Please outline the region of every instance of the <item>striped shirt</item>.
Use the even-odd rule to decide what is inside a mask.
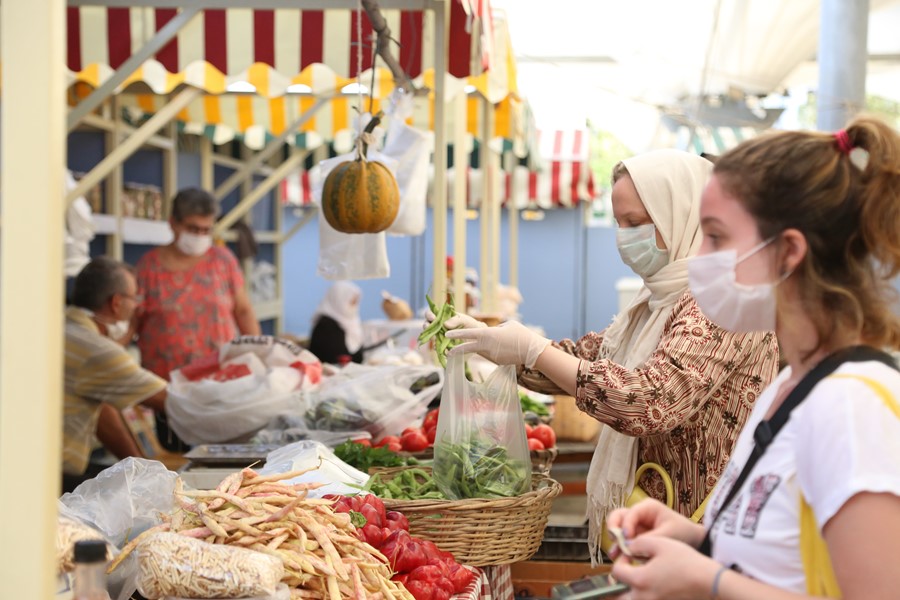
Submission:
[[[78,475],[84,473],[88,465],[91,452],[95,445],[95,433],[101,404],[105,403],[122,410],[145,400],[165,389],[166,381],[140,367],[121,345],[101,334],[88,312],[79,308],[71,307],[66,310],[65,339],[65,375],[62,467],[65,474]]]
[[[675,488],[674,508],[683,515],[691,515],[712,490],[728,461],[738,436],[760,394],[776,376],[778,369],[778,347],[774,333],[730,333],[715,325],[703,315],[691,294],[687,292],[678,301],[665,325],[658,347],[645,364],[635,369],[628,369],[607,359],[598,359],[604,333],[589,333],[577,341],[565,340],[555,345],[581,359],[576,382],[576,403],[581,410],[620,432],[640,438],[638,464],[653,462],[662,465],[672,478]],[[661,476],[649,470],[638,483],[650,496],[665,502],[665,490]],[[535,371],[526,371],[520,379],[523,385],[542,391],[551,391]]]

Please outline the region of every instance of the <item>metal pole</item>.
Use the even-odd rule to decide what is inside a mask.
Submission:
[[[0,245],[0,332],[0,513],[8,516],[0,521],[0,539],[4,545],[0,562],[0,599],[47,599],[55,596],[56,502],[60,492],[63,358],[63,251],[65,136],[65,4],[57,0],[33,0],[0,2],[0,60],[2,67],[3,108],[0,124],[3,163],[0,183],[3,229]]]
[[[180,12],[161,29],[137,52],[133,54],[116,70],[114,74],[69,112],[67,119],[67,131],[72,132],[83,118],[99,106],[108,97],[133,73],[168,43],[171,39],[199,13],[200,9],[195,6],[187,6]]]
[[[466,312],[467,308],[465,294],[465,272],[467,265],[466,241],[467,235],[466,213],[467,209],[468,157],[465,146],[467,107],[467,95],[461,90],[453,100],[454,115],[453,119],[454,167],[453,228],[454,232],[453,253],[455,262],[452,285],[455,295],[456,307],[459,312]]]
[[[819,66],[819,87],[817,97],[817,128],[824,131],[836,131],[842,129],[850,119],[864,108],[868,52],[867,41],[869,10],[869,0],[822,0],[821,9],[818,58]]]
[[[444,0],[432,0],[431,5],[435,15],[435,54],[434,127],[435,131],[433,201],[433,297],[437,303],[443,303],[447,289],[446,264],[447,231],[447,196],[446,179],[447,157],[445,116],[446,112],[446,92],[445,77],[447,69],[447,41],[446,29],[448,5]]]
[[[118,163],[106,179],[106,211],[115,218],[115,231],[107,238],[106,253],[116,260],[123,260],[124,255],[123,224],[123,196],[124,180],[123,163]],[[105,150],[107,155],[112,154],[118,146],[122,136],[122,131],[120,127],[122,121],[117,97],[113,96],[110,101],[113,124],[111,131],[105,136],[107,144]]]
[[[491,290],[492,262],[491,256],[492,246],[490,239],[492,228],[493,212],[490,208],[491,195],[490,168],[491,159],[488,141],[493,132],[488,125],[489,116],[488,109],[490,103],[486,98],[481,98],[481,134],[479,158],[479,162],[482,175],[482,199],[480,209],[480,277],[482,312],[489,313],[493,311]]]
[[[211,140],[203,134],[200,138],[201,186],[203,190],[209,191],[213,189],[214,183],[214,167],[212,157],[213,150]]]
[[[519,231],[519,209],[516,200],[519,187],[516,176],[517,172],[517,167],[515,157],[513,154],[510,158],[511,164],[509,168],[510,176],[510,190],[508,203],[509,235],[509,285],[513,288],[518,289],[519,251],[518,247]]]
[[[270,175],[245,195],[235,207],[218,221],[215,227],[214,234],[219,235],[228,230],[232,225],[249,212],[256,203],[266,194],[302,163],[306,156],[306,152],[294,154],[287,159]]]
[[[104,179],[109,173],[139,149],[146,139],[152,136],[169,121],[176,117],[179,112],[201,93],[197,88],[185,88],[159,111],[108,155],[81,180],[73,191],[66,196],[66,206],[70,205],[77,198],[83,195],[94,186]]]

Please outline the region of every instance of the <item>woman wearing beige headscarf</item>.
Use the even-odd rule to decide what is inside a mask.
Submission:
[[[612,200],[618,250],[624,262],[645,282],[632,304],[603,331],[553,344],[514,321],[488,329],[461,315],[448,322],[449,337],[468,340],[452,352],[477,352],[499,364],[523,364],[526,368],[519,381],[537,391],[571,393],[581,410],[604,423],[588,475],[588,516],[592,554],[599,558],[599,537],[607,512],[623,504],[636,484],[658,500],[666,500],[662,478],[652,470],[635,483],[636,466],[650,461],[662,465],[675,483],[675,509],[690,517],[705,499],[728,460],[736,438],[755,401],[777,372],[778,352],[774,334],[730,334],[704,317],[688,290],[687,259],[698,251],[702,238],[699,216],[700,197],[713,165],[698,155],[663,149],[622,161],[614,170]]]

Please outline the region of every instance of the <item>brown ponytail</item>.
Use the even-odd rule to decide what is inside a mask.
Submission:
[[[869,155],[863,170],[851,160],[849,148],[832,134],[812,132],[781,132],[766,134],[742,144],[718,159],[714,171],[726,191],[739,200],[757,221],[762,239],[767,239],[790,227],[804,233],[808,246],[808,254],[795,271],[804,304],[809,307],[822,345],[845,337],[860,336],[869,344],[900,349],[900,318],[893,312],[897,295],[890,279],[900,274],[900,136],[889,126],[872,117],[858,117],[845,129],[850,147],[864,149]]]

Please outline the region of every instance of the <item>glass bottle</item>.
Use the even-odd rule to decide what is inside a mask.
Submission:
[[[106,542],[102,540],[87,540],[76,542],[74,548],[74,558],[75,568],[74,573],[73,600],[110,600],[107,590],[107,579],[106,575],[107,559],[107,549]]]

